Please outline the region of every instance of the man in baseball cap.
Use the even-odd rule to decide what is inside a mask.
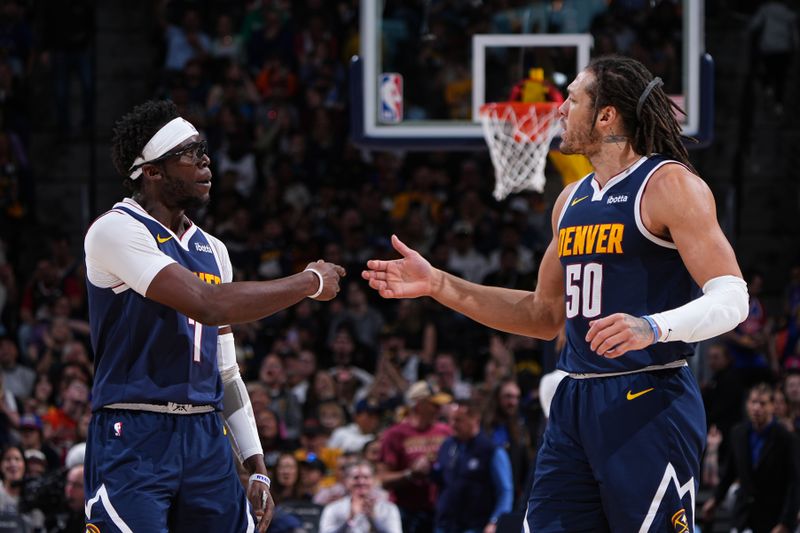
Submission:
[[[421,401],[426,401],[436,406],[446,405],[452,402],[452,397],[445,393],[439,391],[438,387],[431,383],[426,381],[418,381],[411,385],[407,391],[405,396],[407,405],[412,408]]]
[[[380,477],[384,487],[392,492],[394,499],[401,511],[404,532],[413,533],[432,530],[434,509],[436,498],[436,488],[430,477],[431,464],[435,461],[440,445],[452,433],[449,426],[437,421],[441,406],[452,402],[451,396],[440,392],[435,385],[425,381],[419,381],[410,386],[405,395],[408,414],[405,419],[389,428],[382,437],[382,448],[381,453],[384,470]]]

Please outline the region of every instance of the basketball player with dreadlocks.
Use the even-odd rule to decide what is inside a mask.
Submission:
[[[307,297],[328,301],[337,295],[343,267],[322,261],[309,264],[303,272],[273,281],[232,283],[232,266],[224,244],[192,223],[185,212],[208,203],[212,177],[205,142],[191,124],[179,116],[174,103],[153,100],[135,108],[116,124],[112,141],[112,159],[132,194],[96,220],[87,232],[85,243],[91,337],[95,355],[95,378],[85,467],[86,531],[119,532],[264,532],[269,524],[273,505],[266,468],[250,401],[238,369],[231,324],[256,320],[291,306]],[[233,459],[231,444],[250,477],[247,492],[243,489]]]
[[[425,259],[393,236],[393,244],[403,258],[391,261],[370,260],[362,276],[385,298],[430,296],[441,303],[488,326],[515,334],[550,339],[565,325],[567,340],[557,366],[569,374],[556,390],[537,464],[524,525],[524,532],[598,532],[693,531],[695,502],[706,424],[701,396],[685,359],[693,352],[692,343],[728,332],[747,317],[748,293],[733,251],[717,223],[713,195],[689,163],[672,104],[656,79],[639,61],[613,56],[595,59],[568,87],[569,98],[559,107],[563,130],[560,148],[564,153],[587,155],[596,171],[564,189],[556,202],[552,219],[553,239],[543,258],[535,293],[475,285],[431,267]]]

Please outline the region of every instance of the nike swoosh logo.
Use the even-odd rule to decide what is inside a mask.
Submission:
[[[632,393],[631,389],[628,391],[626,396],[627,400],[633,400],[645,394],[654,390],[654,388],[649,388],[636,393]]]
[[[172,236],[168,236],[164,238],[161,237],[160,234],[157,234],[156,238],[159,244],[162,244],[172,239]]]
[[[589,197],[588,196],[587,194],[586,196],[572,200],[571,205],[572,206],[573,206]]]

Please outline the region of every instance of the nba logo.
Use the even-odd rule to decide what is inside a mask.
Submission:
[[[122,422],[117,422],[113,424],[114,434],[116,437],[120,437],[122,434]]]
[[[395,73],[384,73],[379,76],[380,84],[380,105],[379,118],[381,122],[388,123],[398,123],[402,121],[403,117],[403,79],[401,74]]]

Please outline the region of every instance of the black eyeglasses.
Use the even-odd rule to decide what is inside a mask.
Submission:
[[[152,160],[144,162],[131,168],[131,172],[147,164],[154,164],[172,157],[179,157],[182,163],[195,165],[199,163],[208,152],[208,144],[206,140],[196,141],[185,146],[166,153]]]

